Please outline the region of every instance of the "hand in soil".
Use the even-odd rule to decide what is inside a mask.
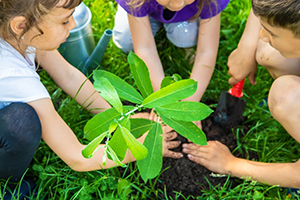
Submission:
[[[162,120],[158,118],[158,117],[155,113],[153,109],[150,111],[149,120],[151,120],[157,122],[160,120],[161,122]]]
[[[201,121],[194,121],[195,126],[196,124],[201,130],[202,128],[202,126]]]
[[[203,166],[209,170],[218,173],[222,174],[226,174],[230,173],[228,168],[229,164],[233,164],[236,158],[231,153],[227,146],[226,146],[218,141],[208,141],[206,146],[197,145],[193,143],[186,143],[182,145],[183,149],[181,150],[185,153],[188,154],[188,158],[192,161],[197,163]]]
[[[174,140],[176,137],[177,139],[177,134],[173,129],[166,125],[164,125],[162,126],[163,130],[163,156],[166,157],[175,158],[179,158],[183,157],[183,154],[179,152],[175,152],[170,150],[171,149],[173,149],[179,146],[180,145],[180,141],[171,141]]]

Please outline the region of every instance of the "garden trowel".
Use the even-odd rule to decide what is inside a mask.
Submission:
[[[246,104],[246,101],[241,98],[243,96],[243,92],[242,91],[245,79],[244,79],[234,85],[233,86],[229,91],[222,91],[220,97],[217,107],[214,113],[214,121],[222,125],[223,126],[235,126],[239,124],[243,119],[242,115]]]

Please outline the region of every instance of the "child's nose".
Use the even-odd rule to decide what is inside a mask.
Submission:
[[[263,27],[260,32],[260,37],[264,42],[269,43],[270,41],[268,33],[269,34],[266,30],[265,31]]]
[[[73,17],[74,16],[71,16],[69,24],[69,30],[74,29],[76,27],[76,23]]]

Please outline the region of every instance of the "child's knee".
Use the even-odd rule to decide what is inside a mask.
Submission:
[[[176,46],[182,48],[187,48],[195,46],[197,44],[198,32],[198,22],[197,20],[191,23],[187,22],[183,22],[167,24],[164,25],[167,33],[167,38]]]
[[[128,52],[133,51],[133,45],[130,30],[126,31],[121,31],[114,29],[113,32],[113,41],[117,47],[121,49],[124,53],[130,53]]]
[[[286,75],[278,78],[274,81],[270,90],[269,94],[268,103],[271,113],[275,119],[279,121],[279,123],[282,116],[285,120],[289,117],[295,118],[294,117],[299,115],[300,101],[299,103],[300,95],[300,77],[292,75]]]
[[[40,142],[42,133],[41,123],[37,114],[35,110],[29,105],[25,103],[13,103],[5,107],[0,110],[0,136],[13,143],[18,143],[20,146],[28,148],[33,145],[35,149]]]
[[[115,17],[115,24],[113,30],[113,41],[117,47],[121,49],[123,52],[128,53],[130,52],[128,51],[133,51],[133,46],[131,34],[128,21],[127,12],[119,5],[118,4],[118,9],[116,14]]]

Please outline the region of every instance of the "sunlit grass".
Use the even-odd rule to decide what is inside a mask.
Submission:
[[[150,199],[159,199],[158,194],[163,194],[164,199],[172,199],[165,191],[155,191],[153,185],[146,184],[141,181],[135,166],[131,164],[125,169],[126,173],[120,174],[115,169],[81,173],[72,170],[42,141],[25,176],[36,181],[36,195],[32,194],[28,199],[42,199],[46,196],[50,199]],[[241,150],[258,155],[258,160],[264,162],[295,162],[299,157],[299,144],[287,134],[280,124],[273,119],[266,105],[258,106],[268,94],[272,79],[264,68],[259,67],[257,74],[257,86],[252,86],[246,79],[243,93],[247,104],[244,114],[248,119],[243,123],[250,129],[243,133],[242,125],[232,132],[238,140],[237,152]],[[221,37],[216,67],[212,78],[207,90],[204,95],[203,101],[209,99],[218,102],[221,91],[229,89],[228,78],[227,60],[231,51],[235,49],[242,34],[251,5],[249,0],[232,0],[226,9],[222,12]],[[247,180],[240,180],[240,184],[234,187],[230,184],[230,176],[224,185],[211,187],[204,191],[202,197],[183,197],[178,193],[178,199],[292,199],[286,195],[284,188],[274,186],[270,186]],[[80,141],[84,143],[83,136],[83,128],[86,122],[92,115],[85,111],[55,85],[51,78],[43,71],[41,75],[41,79],[49,91],[58,112],[75,133]],[[183,78],[188,78],[192,65],[188,60],[192,54],[185,59],[187,51],[174,46],[166,39],[164,29],[156,35],[157,47],[167,76],[178,72]],[[105,0],[83,0],[92,12],[92,25],[96,42],[100,39],[106,29],[114,29],[114,16],[117,6],[116,2]],[[101,68],[112,72],[129,82],[133,82],[127,62],[127,55],[117,48],[111,40],[102,59]],[[191,48],[189,52],[194,53],[196,48]],[[209,106],[215,107],[216,103]]]

